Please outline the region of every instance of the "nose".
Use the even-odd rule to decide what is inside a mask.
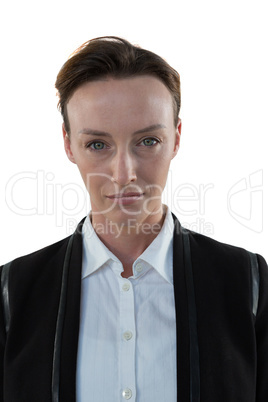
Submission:
[[[124,150],[120,151],[118,151],[114,157],[111,164],[112,172],[112,181],[116,183],[121,186],[125,186],[131,183],[136,181],[137,178],[136,173],[136,169],[134,157],[128,152]]]

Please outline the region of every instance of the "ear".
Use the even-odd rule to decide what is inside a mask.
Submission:
[[[176,156],[179,149],[180,144],[181,130],[182,123],[180,118],[178,118],[178,122],[175,134],[175,141],[173,153],[172,159]]]
[[[64,142],[64,147],[66,154],[68,158],[71,162],[76,163],[75,160],[74,156],[71,149],[71,141],[69,136],[65,128],[64,122],[62,125],[63,138]]]

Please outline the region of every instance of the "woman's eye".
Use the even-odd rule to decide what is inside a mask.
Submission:
[[[104,149],[105,145],[103,142],[93,142],[89,144],[88,143],[87,147],[92,149],[95,150],[100,150]]]
[[[158,141],[156,139],[152,138],[147,138],[143,140],[142,143],[143,145],[147,146],[151,146],[155,145]]]

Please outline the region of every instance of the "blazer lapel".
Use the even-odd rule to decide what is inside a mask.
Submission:
[[[82,262],[82,235],[81,235],[84,218],[79,224],[74,234],[68,272],[68,277],[66,299],[63,324],[60,356],[59,401],[64,402],[66,401],[71,402],[76,401],[76,375],[77,353],[79,331],[80,315],[81,274]]]
[[[189,317],[188,312],[187,291],[184,264],[185,266],[182,234],[182,230],[184,230],[177,219],[173,216],[175,225],[174,229],[173,252],[173,271],[174,289],[175,299],[176,319],[177,341],[177,401],[189,401],[190,399],[189,387],[190,381],[189,347]]]

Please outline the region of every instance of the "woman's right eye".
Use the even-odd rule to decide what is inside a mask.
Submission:
[[[87,148],[91,148],[93,150],[97,151],[101,150],[105,148],[105,144],[103,142],[97,141],[93,141],[95,142],[92,142],[88,144],[87,143]]]

